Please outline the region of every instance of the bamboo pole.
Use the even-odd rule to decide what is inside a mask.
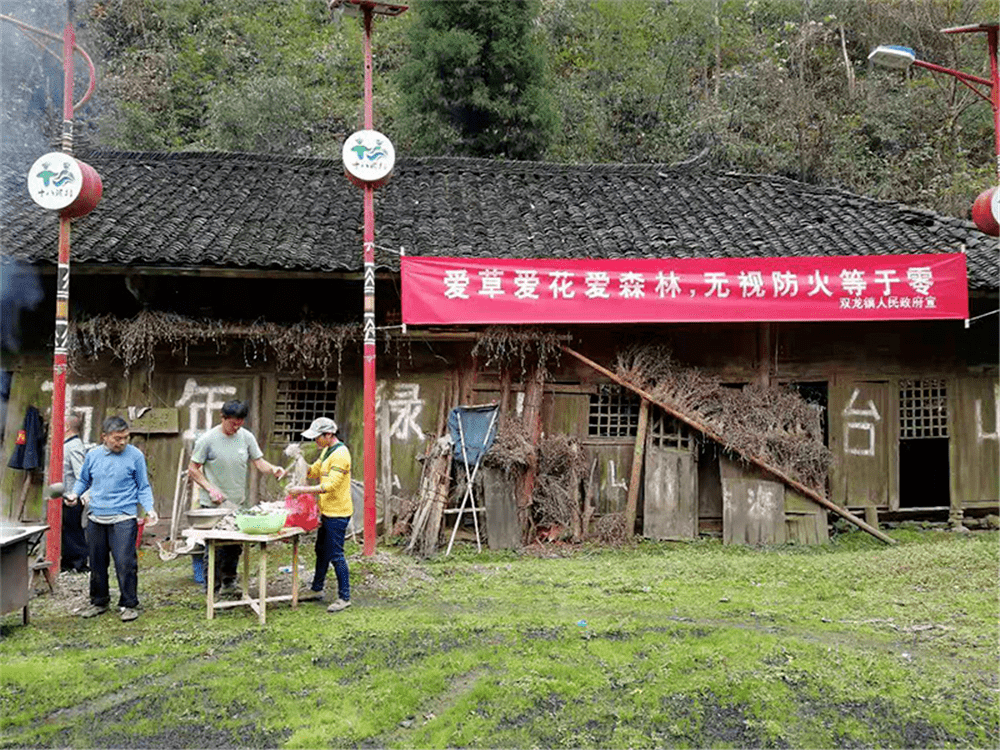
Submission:
[[[659,400],[647,392],[567,346],[561,345],[562,350],[617,383],[625,387],[660,407],[677,419],[687,424],[711,439],[741,455],[745,459],[772,474],[786,484],[820,505],[836,513],[854,525],[888,544],[896,544],[895,540],[870,525],[844,508],[840,507],[817,492],[794,479],[781,470],[772,466],[760,458],[727,444],[723,437],[710,428]]]

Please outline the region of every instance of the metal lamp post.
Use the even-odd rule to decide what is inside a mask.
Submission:
[[[986,33],[990,70],[989,79],[941,66],[918,59],[914,50],[908,47],[896,45],[884,45],[876,47],[868,56],[868,60],[874,64],[896,69],[904,69],[914,66],[953,76],[978,96],[989,103],[993,111],[994,123],[996,165],[997,175],[1000,181],[1000,72],[998,68],[998,30],[1000,24],[995,22],[975,25],[945,28],[940,31],[947,34],[970,33]],[[992,205],[992,217],[984,216],[974,208],[973,215],[977,225],[985,232],[996,235],[1000,218],[997,214],[997,187],[992,187],[976,198],[976,204]],[[987,93],[977,86],[987,86]],[[986,193],[992,193],[993,201]]]
[[[91,58],[76,43],[73,22],[73,0],[67,0],[67,20],[62,36],[27,24],[9,16],[0,15],[0,20],[11,23],[50,53],[46,40],[62,42],[62,59],[64,73],[63,100],[62,151],[44,155],[35,162],[28,175],[28,191],[34,201],[44,208],[59,211],[59,227],[52,398],[48,476],[52,487],[60,487],[63,479],[63,451],[66,397],[66,374],[68,367],[68,333],[71,219],[84,215],[94,208],[102,196],[103,186],[100,176],[92,167],[72,157],[74,112],[90,98],[96,86],[96,72]],[[46,538],[46,559],[50,564],[48,575],[58,575],[61,561],[62,491],[47,500],[46,518],[49,529]],[[73,104],[74,53],[79,53],[87,63],[90,79],[88,89],[80,101]]]
[[[407,10],[408,6],[369,0],[328,0],[331,11],[341,6],[346,14],[362,16],[364,29],[364,129],[352,135],[344,144],[343,155],[346,176],[363,190],[364,201],[363,259],[364,263],[363,345],[364,427],[364,509],[363,554],[368,557],[375,553],[377,516],[376,509],[376,371],[374,190],[389,179],[394,161],[394,152],[388,139],[373,129],[373,108],[371,31],[373,15],[396,16]]]

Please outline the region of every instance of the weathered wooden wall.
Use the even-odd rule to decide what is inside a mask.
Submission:
[[[251,402],[251,412],[245,426],[255,434],[269,462],[284,465],[283,446],[270,444],[269,438],[274,415],[273,402],[252,399],[266,377],[248,370],[216,368],[190,374],[166,367],[156,369],[153,373],[134,372],[126,379],[113,362],[84,365],[67,377],[67,412],[80,415],[83,420],[81,437],[92,446],[100,442],[101,423],[107,416],[121,415],[130,423],[133,444],[144,452],[158,514],[168,517],[172,509],[178,466],[186,466],[186,459],[196,437],[219,422],[219,410],[225,401],[234,398]],[[9,456],[10,436],[15,434],[27,406],[35,404],[48,424],[51,405],[51,371],[32,361],[23,361],[15,368],[4,442],[4,453]],[[14,488],[23,474],[5,467],[0,482],[4,513],[11,513]],[[26,517],[40,519],[43,515],[43,476],[39,475],[26,510]],[[281,494],[274,478],[268,478],[256,488],[261,499],[274,499]]]
[[[654,445],[651,441],[647,441],[645,460],[645,480],[643,490],[643,536],[652,539],[694,539],[698,534],[698,509],[697,468],[693,461],[693,452],[689,450],[670,449]]]
[[[757,324],[630,326],[625,339],[622,326],[589,327],[571,331],[575,348],[613,370],[617,351],[633,341],[660,343],[670,348],[677,363],[697,367],[735,386],[765,377],[773,383],[810,382],[826,389],[830,446],[837,460],[831,479],[831,500],[848,507],[898,508],[898,392],[900,379],[943,378],[948,388],[952,503],[962,507],[996,507],[998,495],[997,410],[998,379],[996,366],[970,365],[961,323],[787,324],[769,326],[765,337]],[[135,420],[135,442],[146,451],[160,515],[170,511],[180,450],[201,430],[218,422],[218,408],[228,397],[258,401],[247,426],[255,432],[270,461],[284,464],[283,448],[271,439],[278,374],[270,361],[247,359],[242,350],[220,352],[209,347],[159,358],[151,374],[141,366],[126,380],[117,361],[109,360],[84,366],[69,377],[72,408],[89,415],[86,440],[98,442],[100,420],[114,410],[154,409]],[[469,359],[474,339],[438,341],[415,335],[408,358],[380,358],[378,369],[380,506],[388,493],[400,502],[418,493],[422,456],[441,430],[441,418],[453,405],[498,402],[502,393],[499,373]],[[541,409],[544,433],[574,435],[584,447],[597,515],[625,511],[635,442],[628,438],[588,435],[588,405],[603,376],[566,356],[550,370]],[[5,468],[26,406],[34,403],[45,415],[50,403],[51,360],[45,356],[24,356],[4,365],[15,373],[3,440],[4,467],[0,482],[2,509],[8,512],[16,500],[24,474]],[[336,418],[352,454],[355,478],[361,478],[364,461],[361,361],[346,357],[340,370],[325,375],[339,380]],[[702,448],[692,456],[692,467],[674,471],[695,476],[692,487],[699,531],[715,530],[724,517],[723,476],[718,457]],[[785,492],[783,523],[788,538],[824,538],[817,514],[792,510]],[[647,453],[644,492],[640,493],[639,515],[653,536],[675,533],[654,528],[664,514],[649,483],[657,469]],[[512,370],[510,411],[515,414],[523,407],[521,372]],[[32,486],[29,514],[41,518],[41,481]],[[261,494],[277,495],[279,487],[270,479],[261,485]],[[976,361],[987,358],[976,348]]]
[[[895,464],[894,426],[895,422],[892,406],[893,384],[887,380],[863,380],[852,377],[836,376],[829,388],[828,412],[829,426],[829,447],[837,458],[831,477],[831,500],[842,507],[862,507],[866,506],[888,508],[894,502],[898,507],[898,486],[892,479],[892,468]]]
[[[952,469],[952,506],[964,508],[995,507],[1000,490],[1000,444],[997,439],[1000,426],[1000,380],[995,376],[970,376],[955,379],[954,384],[954,397],[950,414],[952,421],[950,451]]]

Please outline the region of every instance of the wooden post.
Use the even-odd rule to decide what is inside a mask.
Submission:
[[[169,536],[172,546],[176,546],[177,538],[179,534],[180,526],[180,514],[185,511],[181,508],[182,487],[185,477],[186,466],[185,464],[186,452],[184,444],[182,439],[180,445],[175,482],[175,487],[172,506],[169,530]]]
[[[395,511],[392,500],[392,469],[390,419],[388,400],[383,393],[381,407],[377,416],[379,435],[379,452],[380,474],[379,489],[381,489],[383,512],[383,538],[387,545],[395,522]]]
[[[584,493],[584,506],[581,524],[582,528],[581,535],[581,541],[587,538],[591,521],[596,509],[594,503],[594,485],[595,475],[598,461],[595,457],[592,462],[587,482]]]
[[[259,376],[252,379],[251,392],[250,411],[249,415],[254,434],[258,437],[261,443],[265,442],[261,432],[262,425],[260,416],[261,384]],[[261,501],[259,494],[261,479],[260,472],[248,465],[250,479],[249,496],[253,505]]]
[[[581,506],[580,487],[581,487],[580,478],[576,468],[572,468],[569,473],[569,486],[573,495],[574,499],[572,518],[572,539],[574,543],[578,543],[582,541],[584,536],[583,527],[583,510]],[[583,450],[578,444],[573,443],[574,455],[577,455]],[[573,466],[577,466],[575,460]]]
[[[771,358],[770,354],[772,335],[772,328],[770,323],[764,322],[758,324],[758,378],[761,385],[767,388],[771,383]]]
[[[423,538],[421,549],[423,554],[430,555],[436,551],[443,519],[443,514],[449,498],[451,482],[451,466],[453,453],[450,449],[436,457],[432,466],[428,480],[427,495],[430,499],[428,513],[423,531]]]
[[[475,397],[474,386],[478,376],[478,372],[477,359],[468,356],[460,374],[460,399],[458,404],[465,405],[475,405]]]
[[[541,435],[541,418],[544,376],[544,372],[540,365],[536,365],[532,370],[525,386],[525,394],[523,422],[527,430],[533,453],[528,456],[528,464],[522,484],[518,505],[518,513],[521,526],[523,543],[529,543],[532,531],[531,526],[530,509],[537,472],[537,458],[536,451]]]
[[[643,398],[640,404],[636,437],[634,447],[630,481],[628,489],[625,520],[626,524],[626,533],[629,537],[634,535],[637,510],[637,503],[641,479],[650,403],[647,399]]]
[[[501,416],[509,413],[510,406],[512,378],[510,367],[503,367],[500,374],[500,392],[499,407]]]

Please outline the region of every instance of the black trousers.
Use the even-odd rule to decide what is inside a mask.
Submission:
[[[79,502],[72,506],[63,505],[62,514],[61,553],[61,569],[80,572],[88,569],[89,548],[84,529],[82,525],[84,510],[83,504]]]
[[[137,587],[137,556],[136,547],[138,524],[135,518],[111,524],[96,523],[91,518],[86,530],[88,540],[91,572],[90,577],[90,600],[93,605],[104,607],[108,606],[110,601],[109,584],[109,563],[113,560],[119,588],[118,607],[134,608],[138,606]]]
[[[226,584],[234,582],[237,576],[238,566],[242,549],[242,544],[232,544],[230,545],[218,546],[216,550],[216,558],[217,568],[215,585]]]

